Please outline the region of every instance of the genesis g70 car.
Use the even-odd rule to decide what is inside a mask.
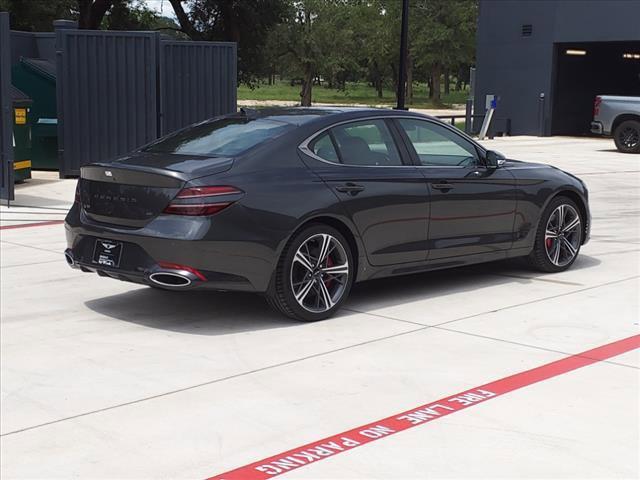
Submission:
[[[272,306],[287,316],[307,321],[323,319],[335,313],[345,301],[354,282],[524,256],[533,267],[544,272],[560,272],[570,267],[589,238],[590,222],[587,187],[579,178],[551,166],[511,160],[485,148],[458,130],[426,115],[394,110],[343,108],[291,108],[241,112],[194,124],[107,163],[93,163],[82,168],[75,203],[66,217],[67,261],[74,268],[112,278],[170,290],[205,289],[248,291],[264,294]]]

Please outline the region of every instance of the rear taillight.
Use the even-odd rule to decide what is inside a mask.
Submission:
[[[205,186],[203,187],[191,187],[185,188],[179,192],[169,205],[165,208],[164,213],[171,214],[195,216],[203,216],[215,214],[226,208],[239,199],[239,196],[244,193],[240,190],[231,186]]]
[[[595,118],[598,114],[599,116],[599,108],[602,100],[601,97],[597,96],[596,97],[594,102],[594,106],[593,115]]]

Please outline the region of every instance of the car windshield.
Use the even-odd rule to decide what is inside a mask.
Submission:
[[[143,150],[149,152],[191,155],[216,156],[232,156],[240,154],[262,142],[280,135],[294,126],[287,123],[264,119],[226,118],[197,125],[177,132],[156,142]]]

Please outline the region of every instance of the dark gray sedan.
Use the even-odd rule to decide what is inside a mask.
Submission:
[[[242,112],[195,124],[108,163],[83,166],[74,204],[65,221],[68,245],[65,255],[70,266],[103,276],[173,290],[200,288],[249,291],[265,294],[271,304],[285,315],[307,321],[325,319],[341,307],[354,282],[517,257],[527,257],[532,267],[549,273],[568,269],[589,237],[590,221],[586,185],[578,178],[551,166],[507,160],[495,151],[489,151],[456,129],[430,117],[404,111],[344,108],[294,108]]]

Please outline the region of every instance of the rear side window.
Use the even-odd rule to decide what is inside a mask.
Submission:
[[[339,158],[329,134],[324,134],[316,139],[313,144],[311,148],[314,154],[323,159],[334,163],[338,163],[340,162]]]
[[[337,126],[330,130],[337,144],[342,162],[349,165],[386,166],[395,166],[402,165],[400,155],[390,132],[383,120],[366,120]]]
[[[148,147],[143,151],[173,154],[213,156],[232,156],[240,154],[260,143],[280,135],[294,126],[287,123],[264,119],[228,118],[205,123],[181,130],[162,139]]]

